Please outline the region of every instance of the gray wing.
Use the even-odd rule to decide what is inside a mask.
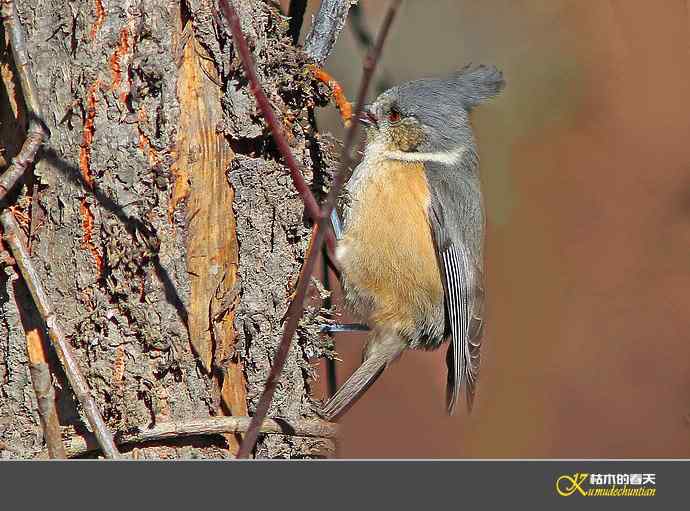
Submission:
[[[478,371],[482,320],[483,298],[481,260],[481,247],[483,232],[483,216],[478,183],[473,183],[465,176],[461,176],[462,168],[441,168],[435,164],[427,165],[427,176],[430,185],[431,201],[429,216],[437,257],[440,266],[443,281],[447,330],[451,336],[447,357],[448,371],[447,394],[448,413],[453,414],[461,387],[465,387],[468,407],[471,408]]]

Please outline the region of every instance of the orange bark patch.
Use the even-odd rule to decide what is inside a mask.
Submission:
[[[127,27],[124,27],[120,32],[117,46],[109,61],[112,77],[112,88],[113,92],[117,92],[119,89],[122,82],[122,60],[127,54],[130,48],[129,39],[129,31]],[[127,98],[128,92],[122,90],[118,96],[121,102],[125,103]]]
[[[148,122],[144,108],[142,107],[138,112],[139,147],[147,157],[151,166],[156,165],[160,160],[159,154],[153,147],[149,138],[143,130],[141,125]]]
[[[96,80],[91,86],[87,92],[86,107],[86,118],[84,124],[84,129],[80,151],[80,168],[82,177],[87,188],[92,189],[94,184],[90,166],[91,158],[91,145],[93,141],[95,131],[94,122],[96,114],[96,95],[100,81]]]
[[[47,363],[47,359],[44,345],[41,334],[38,329],[33,329],[26,332],[27,350],[29,361],[32,364]]]
[[[93,237],[94,216],[85,197],[80,204],[80,213],[82,220],[83,237],[82,240],[82,248],[90,252],[94,259],[99,275],[103,272],[103,260],[101,255],[97,248],[92,241]]]
[[[90,33],[91,39],[95,39],[97,34],[104,22],[106,13],[103,5],[102,0],[94,0],[94,4],[95,14],[96,17]]]

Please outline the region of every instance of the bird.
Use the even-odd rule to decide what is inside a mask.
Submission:
[[[366,143],[362,158],[345,187],[343,211],[344,219],[335,253],[341,272],[341,282],[346,306],[370,331],[363,353],[361,364],[318,412],[328,421],[342,416],[377,379],[388,366],[407,350],[436,350],[448,341],[446,408],[453,415],[461,392],[464,387],[468,412],[472,408],[478,375],[484,311],[483,253],[485,218],[480,181],[478,151],[469,116],[474,107],[500,93],[506,87],[502,72],[493,66],[468,65],[448,76],[413,80],[390,88],[364,109],[360,120],[366,127]]]

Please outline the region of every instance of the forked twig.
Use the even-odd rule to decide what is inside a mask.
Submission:
[[[242,433],[247,431],[251,418],[238,416],[228,416],[165,422],[158,424],[151,428],[145,427],[138,428],[134,431],[117,435],[116,440],[119,445],[144,443],[153,441],[170,440],[182,437],[212,435],[228,433]],[[262,425],[260,433],[329,439],[335,438],[337,433],[337,425],[323,420],[307,419],[290,420],[278,419],[266,419]],[[73,457],[86,454],[97,449],[85,438],[76,436],[68,439],[66,447],[68,456]]]
[[[7,194],[24,174],[29,165],[33,162],[38,151],[48,137],[49,133],[42,120],[43,119],[36,86],[30,67],[30,60],[28,55],[25,35],[18,16],[14,0],[0,0],[1,4],[0,11],[6,34],[8,34],[13,57],[28,112],[29,120],[27,136],[18,155],[13,158],[10,166],[0,177],[0,202],[4,199]]]
[[[226,0],[219,0],[221,8],[231,27],[234,41],[240,54],[252,91],[261,106],[268,124],[276,127],[272,131],[277,146],[289,154],[282,154],[286,160],[295,164],[294,169],[299,176],[298,182],[303,183],[306,193],[299,192],[305,200],[305,206],[319,227],[314,232],[310,251],[307,256],[292,300],[288,308],[286,321],[280,343],[263,392],[255,411],[237,457],[247,458],[255,446],[261,426],[268,412],[290,349],[291,343],[304,308],[304,302],[316,261],[325,238],[325,233],[333,234],[328,224],[330,214],[340,193],[352,161],[351,151],[368,86],[389,29],[402,0],[392,0],[375,45],[365,61],[364,74],[360,88],[353,122],[346,135],[340,167],[322,209],[314,208],[315,201],[296,165],[296,161],[290,152],[288,145],[258,80],[247,44],[235,8]],[[291,175],[295,173],[291,167]]]
[[[78,400],[83,408],[88,421],[106,457],[111,458],[119,458],[120,454],[114,442],[113,437],[102,417],[95,401],[91,395],[88,384],[81,372],[76,358],[57,319],[54,311],[31,260],[23,240],[21,231],[10,211],[6,209],[0,216],[0,220],[4,230],[4,237],[10,247],[17,265],[38,310],[46,326],[51,340],[65,371],[71,386]]]

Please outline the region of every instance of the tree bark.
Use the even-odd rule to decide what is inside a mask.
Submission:
[[[209,0],[78,1],[20,0],[17,4],[47,125],[52,136],[21,188],[10,198],[17,221],[25,228],[34,263],[106,422],[117,438],[144,425],[193,420],[219,415],[250,416],[261,394],[280,335],[287,302],[297,278],[311,230],[304,218],[303,206],[274,147],[243,74],[228,31]],[[257,0],[236,1],[263,85],[289,136],[292,148],[316,194],[322,194],[333,160],[333,144],[315,134],[313,111],[326,100],[325,92],[307,73],[307,57],[290,42],[287,21],[270,4]],[[0,284],[0,458],[32,458],[46,454],[26,352],[26,332],[44,326],[19,275],[5,263]],[[304,318],[269,415],[294,419],[314,417],[309,385],[313,370],[308,360],[326,352],[316,328],[321,314],[317,304]],[[146,458],[221,458],[235,455],[241,438],[237,433],[168,439],[122,447],[123,452]],[[20,147],[28,121],[7,45],[0,54],[0,143],[7,163]],[[47,358],[53,374],[62,436],[90,439],[87,424],[53,352]],[[257,457],[317,457],[330,440],[268,433],[258,442]]]

